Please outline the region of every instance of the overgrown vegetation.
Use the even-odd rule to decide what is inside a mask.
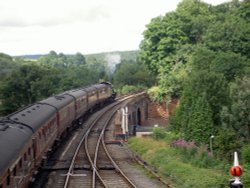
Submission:
[[[229,181],[231,177],[229,171],[232,164],[228,164],[226,160],[218,160],[212,156],[209,150],[207,145],[198,145],[193,141],[187,141],[180,138],[184,135],[168,132],[161,128],[155,128],[152,137],[144,138],[130,138],[128,143],[130,148],[131,148],[145,160],[157,168],[158,172],[166,179],[170,182],[172,186],[177,187],[189,188],[190,187],[198,187],[202,188],[213,187],[219,188],[220,187],[228,187]],[[244,182],[244,186],[246,187],[250,186],[250,177],[248,173],[249,166],[244,167],[247,172],[243,173],[242,180]],[[246,152],[245,155],[248,156],[250,152]]]
[[[150,90],[150,94],[156,101],[167,103],[174,97],[180,99],[179,105],[174,112],[170,119],[169,129],[174,132],[178,133],[182,133],[184,139],[188,141],[194,140],[198,145],[208,144],[210,136],[214,134],[214,146],[215,156],[225,159],[230,160],[234,151],[241,153],[250,141],[250,118],[249,114],[250,100],[250,62],[249,58],[250,46],[250,0],[245,0],[241,1],[235,0],[215,6],[210,5],[199,0],[183,0],[178,6],[176,11],[168,13],[164,16],[160,16],[152,19],[144,33],[144,38],[140,46],[140,60],[146,64],[149,70],[157,76],[158,80],[158,86]]]

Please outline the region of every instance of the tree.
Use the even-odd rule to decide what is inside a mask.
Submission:
[[[216,134],[217,141],[223,145],[220,150],[219,145],[215,146],[224,154],[228,151],[231,151],[238,143],[240,147],[246,140],[249,142],[249,125],[247,113],[246,112],[250,110],[245,105],[249,106],[247,96],[249,99],[248,87],[248,82],[250,70],[249,54],[250,48],[250,24],[249,20],[250,0],[245,0],[241,1],[235,0],[215,6],[209,5],[199,0],[183,0],[174,12],[168,13],[164,16],[157,17],[151,20],[143,34],[144,38],[140,46],[141,50],[140,55],[140,59],[151,71],[157,75],[159,87],[157,91],[161,96],[155,97],[159,99],[167,100],[171,97],[180,97],[180,101],[179,105],[170,119],[171,130],[182,132],[188,140],[194,138],[200,142],[204,142],[210,135],[203,133]],[[231,144],[230,141],[234,136],[238,137]],[[230,139],[224,138],[224,132]]]
[[[211,8],[214,14],[214,19],[213,24],[210,24],[208,28],[204,37],[206,40],[204,41],[206,46],[211,49],[215,51],[225,51],[223,52],[231,51],[240,54],[249,58],[250,44],[250,31],[249,33],[250,28],[248,12],[247,7],[249,10],[250,6],[249,0],[247,0],[240,2],[236,0],[231,2],[225,3]]]
[[[113,76],[114,84],[116,86],[119,88],[126,85],[130,85],[137,86],[139,85],[146,86],[146,87],[152,85],[154,82],[154,76],[150,75],[149,70],[148,72],[143,64],[134,62],[132,60],[128,62],[127,61],[123,61],[119,64],[117,65],[116,70]]]
[[[159,68],[163,67],[168,70],[171,70],[171,63],[178,60],[174,56],[178,48],[182,45],[187,44],[187,38],[185,34],[180,27],[180,23],[177,17],[176,13],[168,13],[163,17],[159,17],[152,19],[150,24],[147,25],[147,30],[143,32],[144,38],[140,45],[140,54],[139,52],[140,61],[145,63],[148,67],[150,71],[156,74],[159,73]]]
[[[2,106],[1,111],[2,114],[7,114],[12,112],[22,107],[35,102],[43,98],[51,95],[57,91],[58,85],[57,87],[58,81],[57,76],[53,70],[33,65],[23,65],[17,70],[13,72],[3,80],[1,87],[0,98],[2,102]]]
[[[195,72],[190,74],[188,79],[185,83],[183,92],[180,100],[180,104],[170,121],[172,129],[176,131],[180,131],[184,133],[187,139],[192,139],[196,138],[198,141],[202,141],[202,130],[207,131],[207,135],[216,133],[220,128],[220,113],[222,106],[228,104],[227,94],[228,90],[227,83],[222,75],[207,71],[208,70],[200,70],[199,72]]]
[[[18,63],[17,65],[13,60],[12,57],[6,54],[0,53],[0,80],[2,79],[10,73],[10,72],[18,67]]]
[[[78,52],[77,54],[76,52],[74,64],[78,65],[82,65],[86,63],[85,58],[82,54]]]
[[[193,107],[191,110],[190,114],[190,118],[188,122],[187,129],[184,133],[185,133],[185,135],[188,140],[195,140],[199,143],[208,143],[209,139],[209,137],[217,132],[216,128],[214,127],[213,116],[213,112],[207,100],[206,93],[202,93],[199,97],[194,100],[192,105]]]
[[[230,91],[230,105],[226,106],[224,106],[224,108],[221,114],[222,118],[222,121],[225,127],[230,128],[234,130],[236,134],[238,139],[242,139],[248,142],[250,141],[250,118],[249,114],[250,110],[250,75],[248,75],[241,79],[237,79],[236,82],[231,84]]]
[[[188,39],[189,43],[194,44],[200,43],[204,41],[203,36],[210,24],[209,23],[213,20],[213,16],[209,10],[210,6],[210,5],[199,0],[184,0],[177,6],[176,13],[178,16],[177,18],[181,24],[180,23],[180,27],[182,31]]]

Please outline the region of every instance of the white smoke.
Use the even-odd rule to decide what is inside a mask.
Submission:
[[[106,70],[107,74],[109,77],[109,81],[111,81],[112,76],[115,71],[116,67],[116,65],[120,63],[121,62],[121,58],[120,54],[107,54],[105,58],[106,63],[107,61],[106,66]]]

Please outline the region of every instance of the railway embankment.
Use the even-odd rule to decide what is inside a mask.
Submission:
[[[176,100],[175,103],[170,105],[168,109],[166,106],[153,103],[149,105],[149,117],[147,121],[145,121],[145,126],[152,127],[153,133],[148,136],[136,137],[131,137],[128,141],[128,147],[133,151],[135,156],[138,156],[146,164],[166,182],[169,182],[171,187],[180,187],[184,188],[193,187],[205,188],[210,187],[229,187],[229,181],[232,177],[229,172],[233,162],[231,163],[225,160],[218,159],[210,153],[207,145],[198,145],[193,141],[189,142],[181,139],[181,135],[176,135],[170,132],[167,132],[167,123],[169,116],[174,108],[179,103]],[[241,179],[244,184],[244,188],[250,186],[250,177],[246,166]],[[153,127],[159,125],[155,128]]]
[[[193,157],[193,159],[188,159],[186,153],[180,149],[171,147],[169,141],[161,140],[156,140],[150,137],[145,137],[143,138],[131,138],[128,143],[129,147],[147,163],[155,168],[155,172],[157,172],[157,174],[168,182],[171,182],[171,187],[201,187],[226,187],[230,178],[229,173],[230,166],[219,164],[212,167],[203,167],[202,162],[206,163],[214,159],[210,159],[203,154],[200,155],[200,157]],[[190,151],[185,152],[194,152],[194,150]]]

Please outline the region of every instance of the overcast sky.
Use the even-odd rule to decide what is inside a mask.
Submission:
[[[142,33],[145,29],[145,25],[149,23],[151,19],[159,15],[163,15],[167,12],[175,10],[177,5],[182,0],[0,0],[0,51],[12,55],[37,54],[45,54],[54,49],[58,53],[70,54],[78,52],[84,54],[114,51],[135,50],[139,49],[139,45],[142,38]],[[205,2],[215,5],[227,1],[225,0],[205,0]]]

